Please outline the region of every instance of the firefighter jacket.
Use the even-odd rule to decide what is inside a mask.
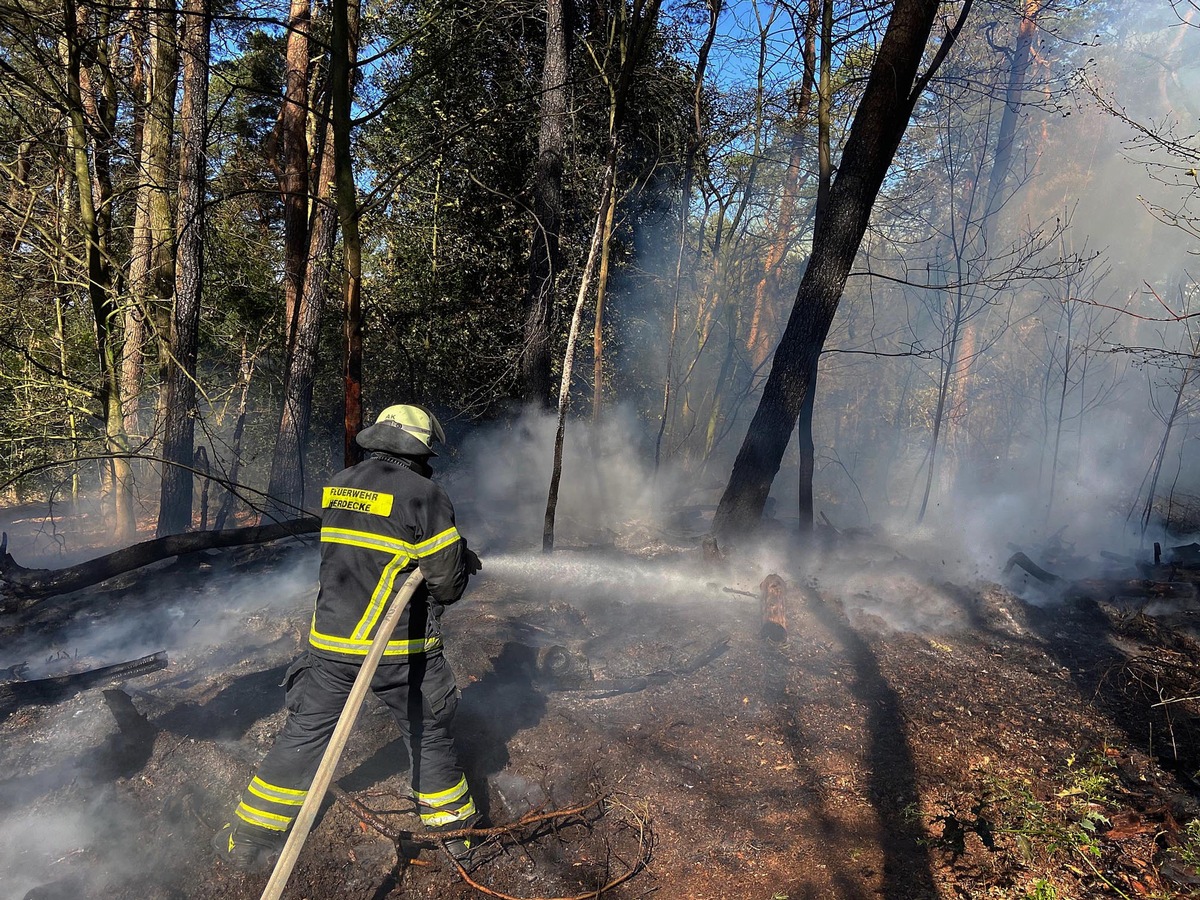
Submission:
[[[439,618],[443,606],[459,600],[467,584],[466,547],[456,528],[453,509],[445,492],[426,476],[424,461],[379,454],[340,472],[322,492],[322,510],[320,585],[310,632],[311,651],[334,659],[361,662],[366,655],[387,607],[417,565],[425,577],[388,642],[383,661],[402,662],[416,654],[440,654],[442,646]]]

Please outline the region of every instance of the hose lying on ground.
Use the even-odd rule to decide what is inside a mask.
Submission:
[[[422,580],[421,570],[415,569],[405,582],[382,621],[351,689],[310,788],[271,876],[261,896],[261,900],[279,900],[313,824],[320,805],[333,779],[333,775],[386,646],[405,608]]]

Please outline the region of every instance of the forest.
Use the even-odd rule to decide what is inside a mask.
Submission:
[[[475,435],[534,428],[539,461],[562,443],[618,444],[659,507],[721,499],[714,529],[731,534],[759,521],[778,473],[771,510],[803,530],[820,510],[844,525],[923,520],[933,506],[957,507],[975,491],[1033,499],[1038,523],[1072,515],[1100,494],[1131,523],[1168,523],[1188,509],[1193,236],[1194,8],[1188,3],[684,3],[595,1],[268,7],[6,3],[1,31],[3,72],[0,327],[0,481],[7,504],[88,505],[118,541],[299,515],[326,475],[355,460],[354,433],[393,400],[428,403],[449,427],[454,458]],[[529,480],[581,482],[588,453]],[[553,500],[528,524],[553,546]],[[905,83],[884,84],[887,50]]]
[[[499,835],[487,888],[449,867],[429,875],[368,809],[387,729],[369,722],[351,745],[349,772],[298,873],[314,896],[512,896],[863,897],[1177,897],[1200,890],[1200,652],[1191,629],[1200,581],[1200,479],[1196,254],[1200,249],[1200,2],[1191,0],[264,0],[0,0],[0,671],[0,725],[10,742],[0,793],[19,812],[0,820],[13,897],[248,897],[261,888],[203,862],[204,838],[281,716],[273,691],[311,605],[321,486],[363,456],[354,438],[392,403],[424,403],[446,428],[434,467],[484,565],[473,612],[460,612],[468,778],[485,784],[494,822],[596,802],[554,828]],[[168,648],[172,664],[143,689],[67,687],[26,705],[27,678],[84,673]],[[101,817],[84,806],[38,854],[33,815],[92,788],[121,800]],[[138,863],[106,831],[146,827],[162,822]],[[545,668],[548,649],[579,663],[568,682]],[[743,818],[733,783],[773,814]],[[723,724],[705,732],[698,711],[711,704]]]

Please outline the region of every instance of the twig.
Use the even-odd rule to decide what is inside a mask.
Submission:
[[[638,850],[637,857],[627,870],[598,889],[575,895],[551,898],[527,898],[506,894],[492,889],[473,880],[466,870],[450,852],[443,841],[441,846],[457,870],[460,877],[467,885],[486,895],[504,900],[594,900],[619,885],[633,878],[647,865],[652,842],[648,837],[645,820],[638,818]]]

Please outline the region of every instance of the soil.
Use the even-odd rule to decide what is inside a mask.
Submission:
[[[951,584],[938,560],[920,563],[879,541],[827,536],[816,562],[796,555],[768,569],[758,556],[702,562],[699,544],[643,537],[600,549],[580,547],[553,556],[484,553],[484,570],[444,620],[448,652],[459,681],[458,742],[469,780],[492,825],[595,803],[591,808],[491,837],[475,853],[468,880],[437,847],[398,846],[342,802],[327,801],[283,896],[291,898],[576,897],[630,875],[602,895],[611,898],[993,898],[1187,897],[1200,885],[1198,676],[1200,651],[1190,632],[1195,600],[1172,605],[1090,589],[1087,595],[994,578]],[[317,576],[314,547],[301,543],[223,552],[145,569],[0,623],[5,651],[0,667],[27,663],[26,679],[80,670],[167,649],[168,669],[54,703],[0,711],[0,898],[257,898],[267,881],[217,863],[208,847],[282,722],[282,673],[303,644]],[[368,698],[335,782],[393,832],[420,830],[408,796],[408,754],[381,705]],[[763,625],[760,583],[772,570],[783,578],[786,627]]]

